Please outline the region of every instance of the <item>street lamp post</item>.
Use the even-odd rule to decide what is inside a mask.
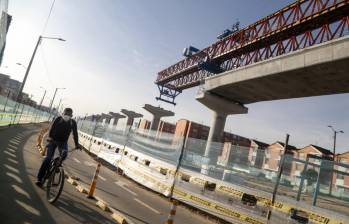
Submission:
[[[10,97],[10,93],[11,93],[8,89],[7,91],[7,95],[5,103],[3,110],[3,112],[6,112],[6,109],[9,97]]]
[[[14,108],[14,112],[16,112],[18,103],[21,101],[22,95],[23,90],[26,83],[27,78],[29,74],[33,61],[37,51],[38,47],[43,39],[55,39],[61,41],[65,41],[65,40],[61,38],[51,37],[44,37],[40,35],[38,39],[35,47],[33,52],[29,63],[26,69],[25,75],[23,79],[22,84],[16,98],[16,105]],[[16,113],[14,120],[15,120],[17,115]]]
[[[344,133],[344,131],[340,130],[339,131],[334,129],[333,126],[329,125],[328,127],[333,131],[333,136],[334,140],[333,145],[333,161],[334,161],[335,161],[336,149],[336,143],[337,133]],[[331,178],[330,183],[329,194],[332,195],[332,191],[333,179],[334,166],[334,162],[333,162],[332,166]]]
[[[42,113],[41,114],[41,110],[42,104],[45,98],[47,90],[40,86],[40,88],[44,90],[44,93],[41,100],[39,105],[37,109],[38,109],[38,111],[35,118],[35,122],[36,122],[38,117],[40,118]]]
[[[21,96],[22,93],[28,76],[33,62],[35,56],[37,51],[38,47],[43,39],[55,39],[61,41],[65,41],[65,40],[61,38],[51,37],[44,37],[40,35],[38,39],[32,55],[29,63],[27,67],[26,68],[26,72],[21,86],[18,94],[17,97],[16,101],[20,100]]]
[[[57,111],[60,112],[60,108],[63,98],[61,98],[57,107]]]
[[[65,88],[56,88],[54,94],[53,98],[52,99],[49,107],[49,111],[50,115],[49,116],[49,120],[51,118],[52,106],[56,96],[58,90],[60,89],[64,90],[62,89],[67,89]]]

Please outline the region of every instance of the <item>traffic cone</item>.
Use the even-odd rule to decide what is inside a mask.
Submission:
[[[94,175],[92,182],[90,186],[89,193],[88,191],[88,196],[86,197],[90,198],[94,198],[94,193],[96,186],[97,181],[99,172],[101,165],[100,161],[97,165]]]
[[[170,213],[167,220],[164,224],[172,224],[174,223],[174,219],[176,212],[176,208],[178,204],[179,203],[175,200],[172,200],[172,203]]]

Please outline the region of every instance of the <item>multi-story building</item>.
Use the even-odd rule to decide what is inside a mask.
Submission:
[[[209,129],[209,127],[201,124],[196,123],[185,119],[181,119],[177,121],[173,141],[175,142],[179,140],[180,139],[185,138],[185,143],[186,151],[192,153],[199,155],[204,155],[204,153],[206,145],[206,141],[208,137]]]
[[[177,121],[175,132],[175,139],[182,137],[186,137],[186,148],[190,151],[203,156],[206,146],[206,142],[208,138],[210,127],[190,121],[185,119],[180,119],[182,120]],[[220,155],[223,149],[223,143],[228,141],[231,145],[236,146],[250,147],[250,139],[228,132],[224,132],[221,141],[222,145],[220,146],[217,145],[217,150],[220,150],[215,154]]]
[[[142,130],[149,130],[150,128],[151,122],[149,120],[143,119],[140,121],[139,129]]]
[[[333,158],[333,153],[329,150],[316,145],[311,144],[298,150],[298,158],[303,161],[306,161],[308,156],[308,162],[312,164],[315,164],[320,165],[320,159],[315,158],[313,157],[309,157],[309,155],[313,155],[321,158],[327,160],[332,160]],[[296,162],[296,169],[293,175],[295,176],[296,180],[296,184],[298,185],[300,181],[302,172],[304,171],[305,162]],[[324,168],[322,169],[321,178],[322,176],[321,181],[323,184],[329,184],[332,175],[330,169],[326,169]],[[319,173],[319,167],[315,167],[315,171]]]
[[[221,166],[227,167],[238,170],[249,172],[250,163],[249,158],[249,147],[235,145],[231,142],[225,142],[223,146],[223,148],[217,160],[217,164]]]
[[[166,140],[169,142],[171,142],[176,129],[176,125],[171,123],[160,120],[159,125],[157,131],[157,139],[161,139]]]
[[[349,194],[349,169],[346,167],[345,166],[349,166],[349,151],[343,153],[335,155],[335,161],[346,165],[344,166],[335,166],[335,170],[337,170],[338,171],[334,173],[334,184],[339,192],[343,195],[347,195],[346,196]]]
[[[221,166],[228,167],[232,169],[239,170],[245,172],[262,172],[265,153],[265,150],[268,146],[268,144],[255,140],[250,140],[249,146],[234,144],[231,142],[225,142],[223,147],[222,152],[218,157],[217,164]]]
[[[230,142],[234,145],[249,147],[250,147],[251,143],[250,139],[231,133],[227,132],[224,132],[222,142]]]
[[[8,0],[1,0],[0,3],[0,65],[1,65],[3,57],[6,44],[6,38],[8,30],[11,23],[12,17],[7,13],[8,5]]]
[[[18,93],[21,86],[21,82],[18,81],[10,78],[10,76],[4,74],[0,74],[0,95],[7,96],[12,99],[14,99],[16,98]]]
[[[157,131],[161,133],[165,133],[174,134],[176,129],[176,125],[171,123],[167,122],[161,120],[159,124],[158,130]]]
[[[283,178],[291,182],[291,184],[295,182],[294,178],[293,173],[295,173],[296,167],[296,165],[294,161],[292,161],[292,158],[297,158],[298,154],[297,153],[298,149],[292,145],[288,145],[285,151],[284,147],[284,143],[280,142],[276,142],[270,145],[269,145],[265,151],[264,166],[263,166],[267,178],[270,179],[276,178],[278,169],[279,169],[281,162],[282,155],[286,157],[285,158],[283,166]]]
[[[250,142],[250,144],[248,158],[250,165],[257,169],[263,169],[263,165],[265,156],[265,151],[269,145],[269,144],[256,140],[252,139]]]
[[[148,120],[143,118],[144,119],[141,119],[138,129],[138,132],[141,133],[148,134],[152,135],[158,139],[162,138],[166,138],[167,140],[170,136],[171,138],[172,141],[173,134],[175,133],[176,126],[173,124],[160,120],[159,125],[156,131],[152,131],[150,130],[151,126],[151,121]]]

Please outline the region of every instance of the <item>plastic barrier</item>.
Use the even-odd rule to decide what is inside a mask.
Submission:
[[[173,181],[174,165],[152,157],[137,151],[129,147],[124,147],[118,143],[104,141],[100,138],[93,137],[85,133],[79,132],[82,137],[81,140],[82,145],[86,148],[90,147],[91,152],[113,165],[115,165],[122,169],[126,175],[135,181],[145,186],[166,196],[169,194],[170,186]],[[215,200],[213,200],[197,193],[191,192],[181,186],[175,188],[174,197],[180,201],[217,216],[228,221],[238,220],[244,223],[254,223],[259,224],[266,223],[265,217],[252,214],[252,208],[250,211],[244,207],[233,207]],[[214,192],[218,192],[224,195],[243,201],[243,198],[255,198],[257,203],[256,206],[267,208],[271,206],[271,194],[226,183],[182,168],[179,173],[178,178],[186,177],[187,181],[183,181],[202,187],[203,189],[207,188],[209,184],[214,184]],[[281,220],[296,216],[294,211],[297,210],[298,214],[302,213],[306,215],[311,223],[326,224],[342,224],[346,223],[346,217],[338,213],[307,205],[304,203],[296,201],[292,199],[280,196],[274,205],[272,209],[278,213],[273,213]],[[118,153],[115,153],[115,149],[119,149]],[[278,223],[277,221],[271,223]]]

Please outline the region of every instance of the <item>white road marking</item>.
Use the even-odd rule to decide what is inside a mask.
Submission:
[[[77,159],[74,157],[74,159],[73,157],[74,161],[81,164],[81,162]]]
[[[94,166],[96,165],[92,162],[88,161],[84,161],[84,164],[87,166]]]
[[[102,177],[104,176],[98,175],[98,179],[99,178],[104,181],[106,181],[106,178]]]
[[[148,205],[142,201],[136,198],[134,200],[136,201],[145,207],[149,209],[155,213],[159,214],[161,213],[157,210]]]
[[[118,181],[114,183],[116,184],[123,189],[131,194],[135,196],[138,196],[137,193],[134,192],[126,187],[125,188],[126,184],[124,182]]]

